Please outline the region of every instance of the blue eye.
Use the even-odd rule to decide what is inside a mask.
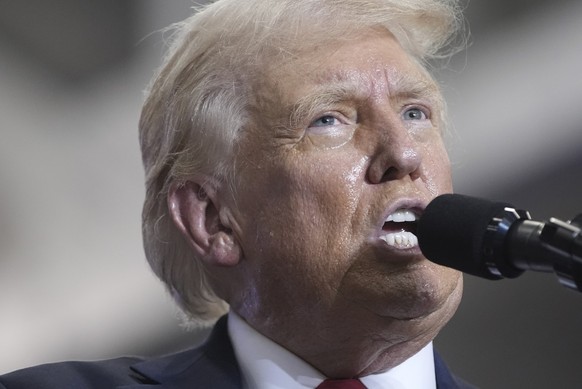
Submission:
[[[426,120],[427,116],[421,109],[417,108],[410,108],[405,111],[403,115],[404,120]]]
[[[337,124],[338,120],[338,119],[333,116],[329,115],[327,115],[319,118],[313,122],[308,126],[313,127],[317,127],[332,126]]]

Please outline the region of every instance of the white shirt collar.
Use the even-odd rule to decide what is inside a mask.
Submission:
[[[321,373],[303,360],[258,332],[249,325],[235,313],[230,311],[228,321],[228,330],[237,360],[240,366],[244,384],[246,389],[313,389],[326,378]],[[430,343],[419,352],[401,364],[383,373],[359,378],[368,389],[436,389],[436,383],[432,343]]]

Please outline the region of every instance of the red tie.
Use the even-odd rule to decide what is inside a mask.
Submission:
[[[334,380],[330,379],[327,379],[320,384],[316,389],[366,389],[366,388],[359,379],[338,379]]]

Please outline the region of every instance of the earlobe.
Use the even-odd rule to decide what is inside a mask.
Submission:
[[[169,212],[173,222],[199,258],[210,265],[223,266],[234,266],[239,263],[241,256],[241,251],[239,243],[233,233],[232,229],[221,220],[221,216],[226,210],[218,199],[217,192],[211,181],[206,179],[201,183],[194,181],[188,181],[181,183],[175,182],[171,184],[167,199]]]

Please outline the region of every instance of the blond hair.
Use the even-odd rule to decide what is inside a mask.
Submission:
[[[168,189],[171,183],[183,181],[194,174],[204,174],[226,183],[233,178],[233,151],[237,138],[251,118],[248,109],[253,86],[265,64],[307,49],[313,44],[340,40],[370,29],[387,28],[412,57],[422,63],[442,56],[461,24],[456,0],[219,0],[198,10],[195,14],[177,25],[164,63],[149,89],[139,123],[141,148],[146,180],[146,196],[143,211],[143,237],[146,256],[154,272],[166,285],[184,311],[199,323],[210,322],[226,311],[228,305],[218,298],[210,286],[203,268],[169,217],[167,202]]]

